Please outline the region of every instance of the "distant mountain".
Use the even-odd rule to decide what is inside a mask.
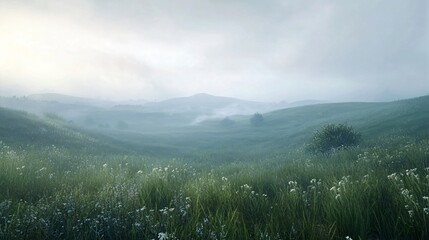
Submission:
[[[148,101],[144,99],[133,99],[135,100],[131,100],[121,101],[116,104],[120,103],[118,104],[123,105],[138,106],[143,105],[149,102],[150,101]]]
[[[243,100],[235,98],[215,96],[203,93],[198,94],[187,97],[174,98],[158,102],[147,102],[144,100],[137,100],[117,102],[79,97],[53,93],[46,93],[44,94],[35,94],[24,97],[0,97],[0,107],[3,107],[26,111],[32,113],[43,116],[49,113],[53,113],[79,126],[90,128],[115,129],[120,125],[127,125],[127,128],[121,128],[122,130],[143,132],[164,131],[170,131],[179,127],[184,127],[201,123],[210,120],[222,119],[228,117],[239,115],[250,115],[257,112],[261,113],[265,113],[281,109],[315,103],[315,101],[311,101],[291,103],[268,103]]]
[[[0,97],[0,107],[8,108],[18,110],[25,111],[42,116],[48,113],[54,113],[60,116],[65,119],[75,121],[76,119],[83,118],[89,113],[102,109],[102,108],[86,103],[86,104],[77,98],[69,96],[61,97],[66,95],[32,95],[27,97]]]
[[[158,102],[149,102],[141,106],[136,107],[135,109],[140,111],[151,112],[176,113],[193,113],[204,114],[225,115],[248,114],[256,112],[264,112],[272,110],[275,104],[271,103],[264,103],[252,101],[248,101],[234,98],[215,96],[203,93],[198,94],[187,97],[174,98]],[[123,108],[130,109],[130,106],[117,106],[117,108]]]
[[[301,101],[296,101],[291,103],[283,104],[284,108],[298,107],[303,106],[319,104],[327,103],[326,101],[316,100],[303,100]]]
[[[43,94],[34,94],[27,96],[28,99],[33,100],[39,101],[56,102],[66,104],[88,105],[92,106],[101,107],[111,107],[117,104],[114,101],[100,100],[73,96],[54,93],[45,93]]]
[[[286,108],[322,103],[322,101],[312,100],[308,100],[290,103],[285,102],[273,103],[250,101],[229,97],[214,96],[209,94],[201,93],[186,97],[173,98],[158,102],[151,102],[141,99],[137,100],[119,101],[115,101],[103,100],[79,97],[54,93],[45,93],[43,94],[33,94],[23,98],[10,98],[9,102],[14,102],[10,100],[22,99],[39,102],[39,106],[49,103],[72,105],[76,107],[92,107],[116,110],[134,111],[138,112],[165,113],[171,114],[180,113],[187,113],[197,115],[203,115],[203,118],[215,118],[236,115],[245,115],[259,112],[263,113]],[[7,105],[8,99],[3,97],[3,105],[0,101],[0,106],[11,107]],[[32,109],[20,108],[22,110],[30,110]]]

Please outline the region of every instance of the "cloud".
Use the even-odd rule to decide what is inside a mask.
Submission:
[[[424,0],[412,1],[388,0],[351,2],[337,1],[233,1],[150,1],[132,0],[124,1],[102,0],[64,2],[60,1],[29,0],[25,1],[0,1],[0,84],[3,89],[21,89],[25,92],[39,92],[47,89],[69,94],[118,99],[140,98],[157,99],[203,92],[249,99],[271,101],[321,98],[331,100],[387,99],[420,95],[429,93],[428,74],[429,65],[427,44],[428,40],[428,4]]]

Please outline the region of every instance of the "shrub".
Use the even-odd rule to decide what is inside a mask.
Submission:
[[[324,126],[314,134],[311,142],[307,148],[312,152],[325,154],[330,152],[335,149],[343,148],[352,146],[356,146],[361,140],[361,134],[356,131],[352,127],[345,124],[328,124]]]
[[[236,122],[228,117],[226,117],[220,122],[222,126],[227,127],[233,126],[235,123]]]
[[[250,122],[252,126],[261,126],[263,124],[264,120],[263,115],[259,113],[256,113],[251,117]]]

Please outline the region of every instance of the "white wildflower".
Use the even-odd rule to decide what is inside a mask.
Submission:
[[[411,219],[412,217],[413,219],[414,211],[413,210],[409,210],[408,213]]]
[[[158,234],[158,239],[161,240],[167,240],[168,238],[168,237],[167,233],[161,233],[163,232],[159,233]]]

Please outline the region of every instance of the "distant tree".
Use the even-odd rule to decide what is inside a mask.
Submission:
[[[226,117],[222,120],[221,120],[220,124],[225,127],[229,127],[234,125],[235,123],[236,122],[228,117]]]
[[[328,124],[324,126],[314,134],[311,142],[308,146],[307,149],[312,152],[326,154],[331,152],[332,150],[346,147],[355,146],[360,142],[361,138],[361,134],[356,131],[352,127],[345,124]]]
[[[256,113],[251,117],[250,122],[252,126],[259,126],[263,125],[264,121],[264,119],[262,115],[263,114],[257,113]]]

